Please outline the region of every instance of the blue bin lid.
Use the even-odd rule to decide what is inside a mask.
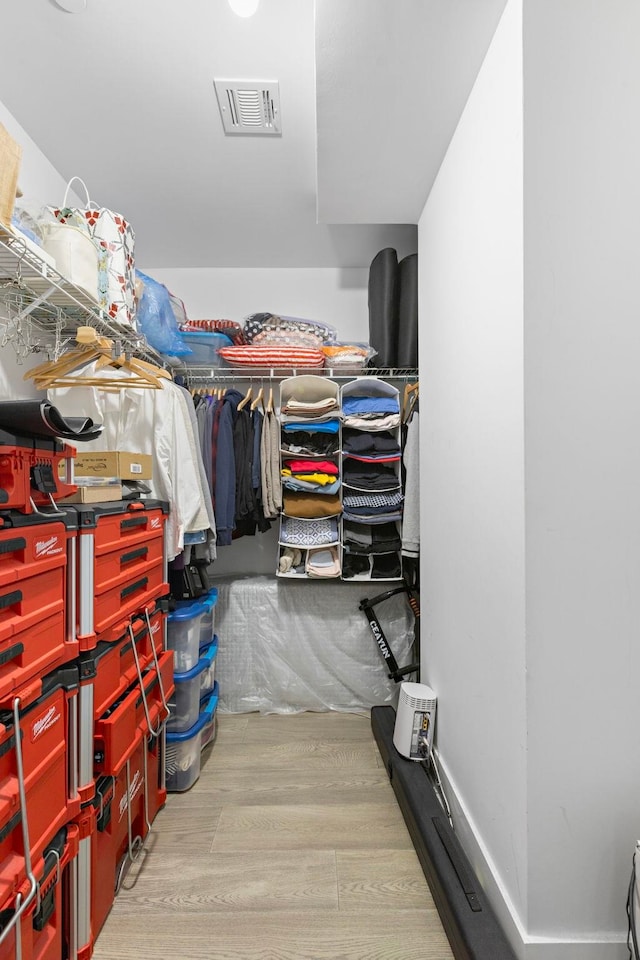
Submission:
[[[206,606],[208,612],[210,612],[217,602],[218,596],[218,588],[214,587],[207,593],[198,599]]]
[[[216,637],[201,651],[201,655],[195,666],[188,671],[182,672],[174,672],[174,679],[176,683],[185,682],[191,680],[200,674],[211,665],[217,654],[218,646],[217,637]]]
[[[178,622],[190,620],[202,615],[207,609],[206,605],[200,599],[192,601],[188,601],[182,605],[182,604],[175,610],[170,612],[167,618],[169,622]]]
[[[165,735],[167,743],[180,743],[191,739],[197,735],[212,719],[218,704],[219,692],[217,680],[214,685],[214,689],[200,705],[200,711],[198,719],[194,725],[185,732],[175,733],[169,732]]]

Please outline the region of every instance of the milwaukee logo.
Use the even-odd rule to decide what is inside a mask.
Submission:
[[[35,742],[45,731],[49,729],[60,719],[61,715],[56,706],[54,705],[43,715],[34,722],[32,727],[31,736],[32,742]]]
[[[153,633],[157,633],[160,628],[160,624],[161,623],[157,622],[151,625],[151,632]]]
[[[133,800],[143,785],[143,778],[140,770],[137,770],[130,784],[128,792],[124,794],[120,801],[119,808],[119,820],[121,820],[125,813],[128,806],[131,806]]]
[[[369,624],[375,639],[385,660],[389,659],[390,655],[390,651],[382,634],[378,623],[374,620],[370,620]]]
[[[158,517],[155,517],[151,518],[151,528],[153,529],[157,529],[161,527],[161,519]]]
[[[35,556],[38,558],[43,556],[61,553],[63,548],[58,546],[59,540],[58,536],[53,536],[45,541],[37,541],[35,544]]]

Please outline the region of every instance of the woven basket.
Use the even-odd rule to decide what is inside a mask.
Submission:
[[[20,166],[22,154],[22,148],[9,134],[4,126],[0,123],[0,222],[6,226],[10,225],[14,207]]]

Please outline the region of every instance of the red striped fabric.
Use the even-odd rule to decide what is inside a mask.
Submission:
[[[254,345],[230,347],[219,348],[218,353],[223,359],[233,365],[242,366],[281,367],[324,367],[324,354],[319,350],[294,346]]]

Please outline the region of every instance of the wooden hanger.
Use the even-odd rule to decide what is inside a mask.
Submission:
[[[403,423],[408,422],[417,402],[419,394],[419,380],[413,384],[406,384],[404,390],[402,413],[402,419]]]
[[[243,409],[247,404],[250,400],[252,395],[252,386],[250,385],[243,399],[238,403],[237,410],[239,411]]]
[[[42,390],[59,387],[91,386],[107,390],[125,389],[134,387],[158,389],[162,387],[160,376],[171,378],[167,372],[144,361],[133,358],[119,357],[114,361],[112,354],[113,342],[107,338],[99,336],[95,328],[85,326],[77,328],[76,337],[78,346],[67,352],[54,361],[48,361],[27,372],[23,379],[33,379],[35,387]],[[83,375],[69,376],[75,371],[95,361],[102,366],[114,365],[130,372],[131,376],[126,379]]]
[[[262,408],[264,413],[264,390],[262,384],[256,396],[251,405],[251,411],[255,411],[259,404],[262,404]]]
[[[274,413],[274,407],[273,388],[271,385],[269,391],[269,396],[265,413]]]

